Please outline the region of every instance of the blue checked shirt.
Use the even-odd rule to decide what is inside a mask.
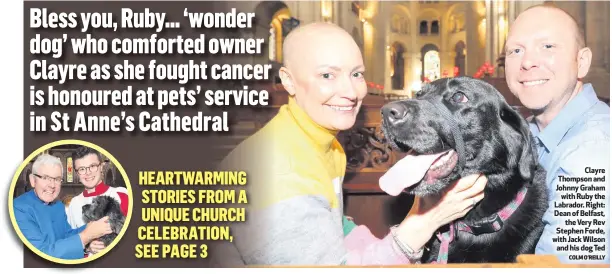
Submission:
[[[610,196],[609,178],[610,174],[610,108],[604,103],[598,100],[591,84],[585,84],[582,91],[565,106],[548,126],[540,131],[534,120],[529,118],[531,131],[535,137],[538,148],[539,162],[547,172],[546,182],[548,189],[549,206],[543,218],[545,229],[536,247],[536,254],[555,254],[562,263],[609,263],[610,236],[609,232]],[[590,192],[578,190],[577,194],[591,194],[598,193],[605,194],[605,200],[592,200],[592,202],[602,202],[606,204],[603,210],[605,217],[555,217],[555,202],[575,202],[583,203],[587,200],[573,199],[561,199],[561,193],[557,191],[558,177],[562,175],[568,177],[601,177],[602,173],[595,176],[586,169],[590,167],[594,169],[605,169],[605,182],[591,183],[585,185],[606,186],[605,192]],[[606,221],[604,226],[592,226],[602,228],[606,235],[598,235],[586,232],[582,234],[570,234],[575,238],[590,235],[597,237],[605,237],[605,251],[590,253],[586,251],[558,251],[556,246],[576,245],[580,246],[597,244],[601,247],[604,243],[593,243],[575,242],[556,243],[552,241],[558,234],[557,229],[581,229],[587,226],[565,224],[567,219],[577,220],[579,218],[586,221],[597,219]],[[583,255],[600,255],[600,257],[577,257],[578,254]],[[572,185],[576,186],[583,183],[569,183],[565,182],[564,185]],[[576,211],[566,207],[563,211]]]

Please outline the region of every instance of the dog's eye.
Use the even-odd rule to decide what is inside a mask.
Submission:
[[[464,103],[468,101],[468,99],[465,95],[465,94],[461,92],[457,92],[452,96],[452,100],[457,103]]]

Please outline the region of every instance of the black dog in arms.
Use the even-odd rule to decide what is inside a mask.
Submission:
[[[516,110],[509,106],[501,94],[492,86],[486,82],[468,77],[442,78],[424,86],[414,99],[392,102],[382,108],[382,126],[385,136],[394,148],[412,154],[408,156],[421,167],[412,167],[407,171],[406,166],[396,165],[394,172],[404,172],[403,185],[391,185],[381,180],[381,188],[393,196],[405,191],[426,200],[436,201],[454,181],[471,174],[484,174],[488,180],[485,190],[485,197],[463,218],[441,228],[428,243],[422,259],[423,263],[461,263],[514,262],[519,254],[532,254],[543,230],[542,218],[547,208],[547,195],[545,182],[546,172],[538,163],[535,143],[526,121]]]
[[[125,221],[125,217],[122,213],[119,202],[109,196],[100,195],[94,198],[93,199],[91,204],[87,204],[82,207],[83,216],[83,220],[87,223],[98,220],[106,216],[110,216],[108,220],[111,226],[112,233],[102,236],[99,240],[103,242],[106,247],[108,247],[120,232]]]

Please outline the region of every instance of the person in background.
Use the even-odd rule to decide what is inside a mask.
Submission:
[[[511,91],[533,114],[528,120],[538,148],[539,162],[548,172],[546,182],[549,192],[549,207],[543,219],[545,229],[536,248],[536,254],[557,254],[561,262],[574,263],[610,263],[607,255],[601,260],[571,260],[568,255],[576,252],[560,253],[553,240],[557,235],[557,228],[571,229],[577,226],[565,224],[565,217],[555,217],[555,203],[562,202],[561,193],[557,189],[559,182],[559,176],[572,177],[593,177],[586,168],[609,170],[610,166],[610,108],[598,99],[592,85],[582,81],[587,74],[591,64],[592,52],[585,44],[585,38],[575,20],[563,10],[549,5],[539,5],[528,9],[521,13],[512,24],[506,44],[505,70],[507,83]],[[603,228],[605,235],[591,235],[606,238],[606,252],[609,256],[609,216],[606,211],[605,217],[584,217],[585,220],[599,219],[606,222]],[[609,175],[605,174],[606,181],[595,184],[609,188]],[[605,210],[609,209],[609,190],[605,198]]]

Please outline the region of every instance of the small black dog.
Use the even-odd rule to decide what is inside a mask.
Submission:
[[[488,180],[485,190],[485,197],[468,212],[464,218],[441,228],[428,243],[422,262],[459,263],[515,262],[517,255],[533,253],[543,230],[542,218],[547,208],[547,194],[545,182],[546,171],[538,164],[536,146],[525,119],[514,109],[509,106],[501,94],[492,86],[486,82],[468,77],[438,79],[424,86],[415,99],[392,102],[382,108],[382,125],[385,136],[394,148],[406,152],[412,151],[414,163],[421,163],[421,167],[413,167],[407,176],[413,176],[411,185],[394,185],[394,192],[402,191],[435,201],[457,180],[471,174],[484,174]]]
[[[83,216],[83,220],[87,223],[98,220],[106,216],[110,216],[108,220],[111,226],[112,233],[105,235],[98,239],[104,243],[108,247],[120,232],[123,226],[125,219],[120,208],[120,205],[113,197],[101,195],[94,198],[91,204],[87,204],[82,207]]]

